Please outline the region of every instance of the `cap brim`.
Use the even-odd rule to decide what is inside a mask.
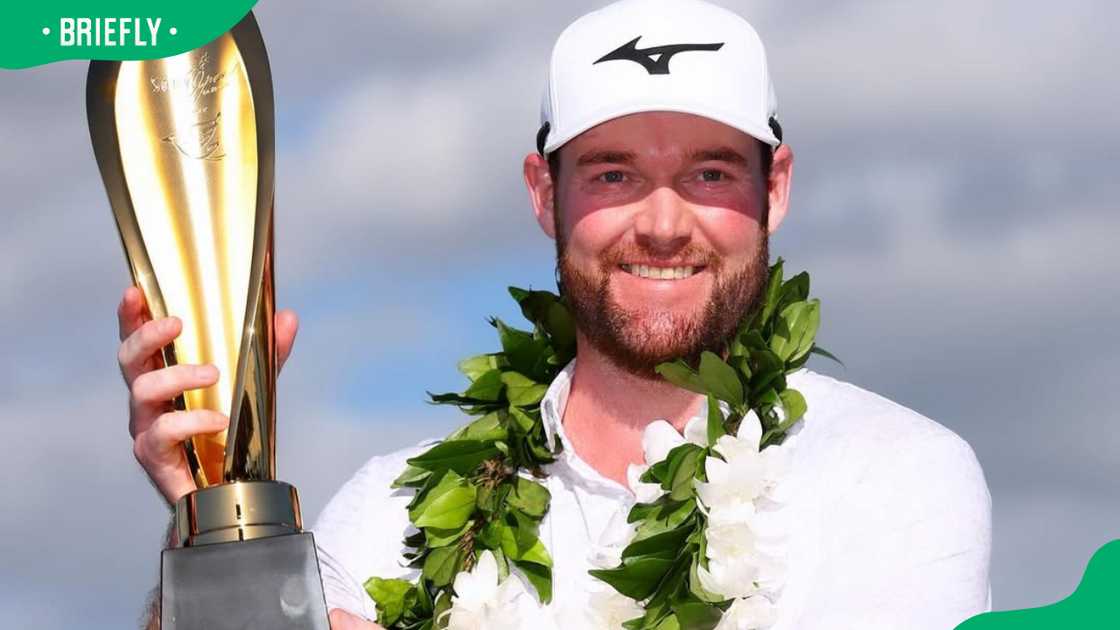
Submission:
[[[710,119],[737,129],[773,147],[782,143],[775,135],[768,123],[742,119],[713,109],[709,106],[692,105],[685,103],[654,103],[644,102],[614,107],[586,117],[574,125],[565,125],[563,130],[558,130],[555,124],[544,145],[544,154],[550,153],[584,132],[598,125],[620,117],[638,113],[661,111],[692,114]]]

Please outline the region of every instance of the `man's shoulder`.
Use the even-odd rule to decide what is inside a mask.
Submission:
[[[434,444],[437,440],[424,440],[418,444],[371,457],[330,499],[312,528],[321,551],[343,560],[346,569],[360,581],[371,575],[394,577],[404,576],[407,572],[399,562],[403,550],[402,541],[410,528],[407,507],[415,491],[408,488],[393,489],[392,482],[406,467],[408,459],[419,454]]]
[[[862,448],[878,446],[895,446],[939,442],[967,446],[966,442],[953,431],[933,419],[877,393],[838,379],[806,369],[801,369],[787,377],[789,386],[800,391],[806,399],[808,410],[805,417],[806,437],[814,435],[832,442],[852,443]]]
[[[413,493],[411,489],[394,489],[391,484],[406,468],[407,460],[419,454],[437,442],[435,439],[426,439],[414,445],[403,447],[391,452],[372,456],[341,486],[331,498],[319,518],[320,525],[324,523],[331,524],[337,520],[349,518],[366,512],[381,513],[388,503],[408,503]]]
[[[970,498],[976,510],[990,509],[990,497],[981,467],[971,446],[955,432],[929,417],[874,392],[829,376],[804,369],[788,376],[789,386],[802,391],[808,406],[800,439],[813,460],[837,480],[847,478],[854,491],[908,493],[914,498],[932,493],[931,483],[936,483],[940,489],[958,492]],[[926,487],[918,492],[915,487]]]

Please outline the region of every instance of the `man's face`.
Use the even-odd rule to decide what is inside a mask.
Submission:
[[[636,374],[650,377],[656,364],[678,357],[695,358],[703,349],[718,351],[764,290],[768,266],[767,233],[768,182],[760,170],[760,143],[742,132],[704,117],[668,112],[648,112],[617,118],[589,130],[562,146],[553,194],[553,215],[561,281],[583,337],[618,365]]]

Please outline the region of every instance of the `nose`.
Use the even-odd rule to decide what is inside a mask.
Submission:
[[[656,253],[672,253],[680,249],[691,240],[695,217],[689,204],[671,187],[663,186],[655,189],[640,202],[644,205],[636,216],[634,226],[636,239],[638,244]]]

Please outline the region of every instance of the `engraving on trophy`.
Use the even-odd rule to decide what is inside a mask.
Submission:
[[[202,51],[197,60],[183,76],[156,76],[148,78],[154,94],[166,94],[173,98],[191,98],[193,115],[198,116],[197,121],[186,128],[168,134],[160,139],[170,144],[186,157],[202,160],[219,160],[225,157],[220,141],[221,137],[218,131],[221,112],[209,115],[218,94],[238,68],[236,63],[226,70],[213,69],[209,51]]]
[[[212,119],[199,121],[191,126],[187,138],[181,139],[175,132],[160,139],[171,144],[183,155],[190,158],[204,160],[220,160],[226,156],[221,147],[218,131],[218,124],[221,117],[221,111]]]

